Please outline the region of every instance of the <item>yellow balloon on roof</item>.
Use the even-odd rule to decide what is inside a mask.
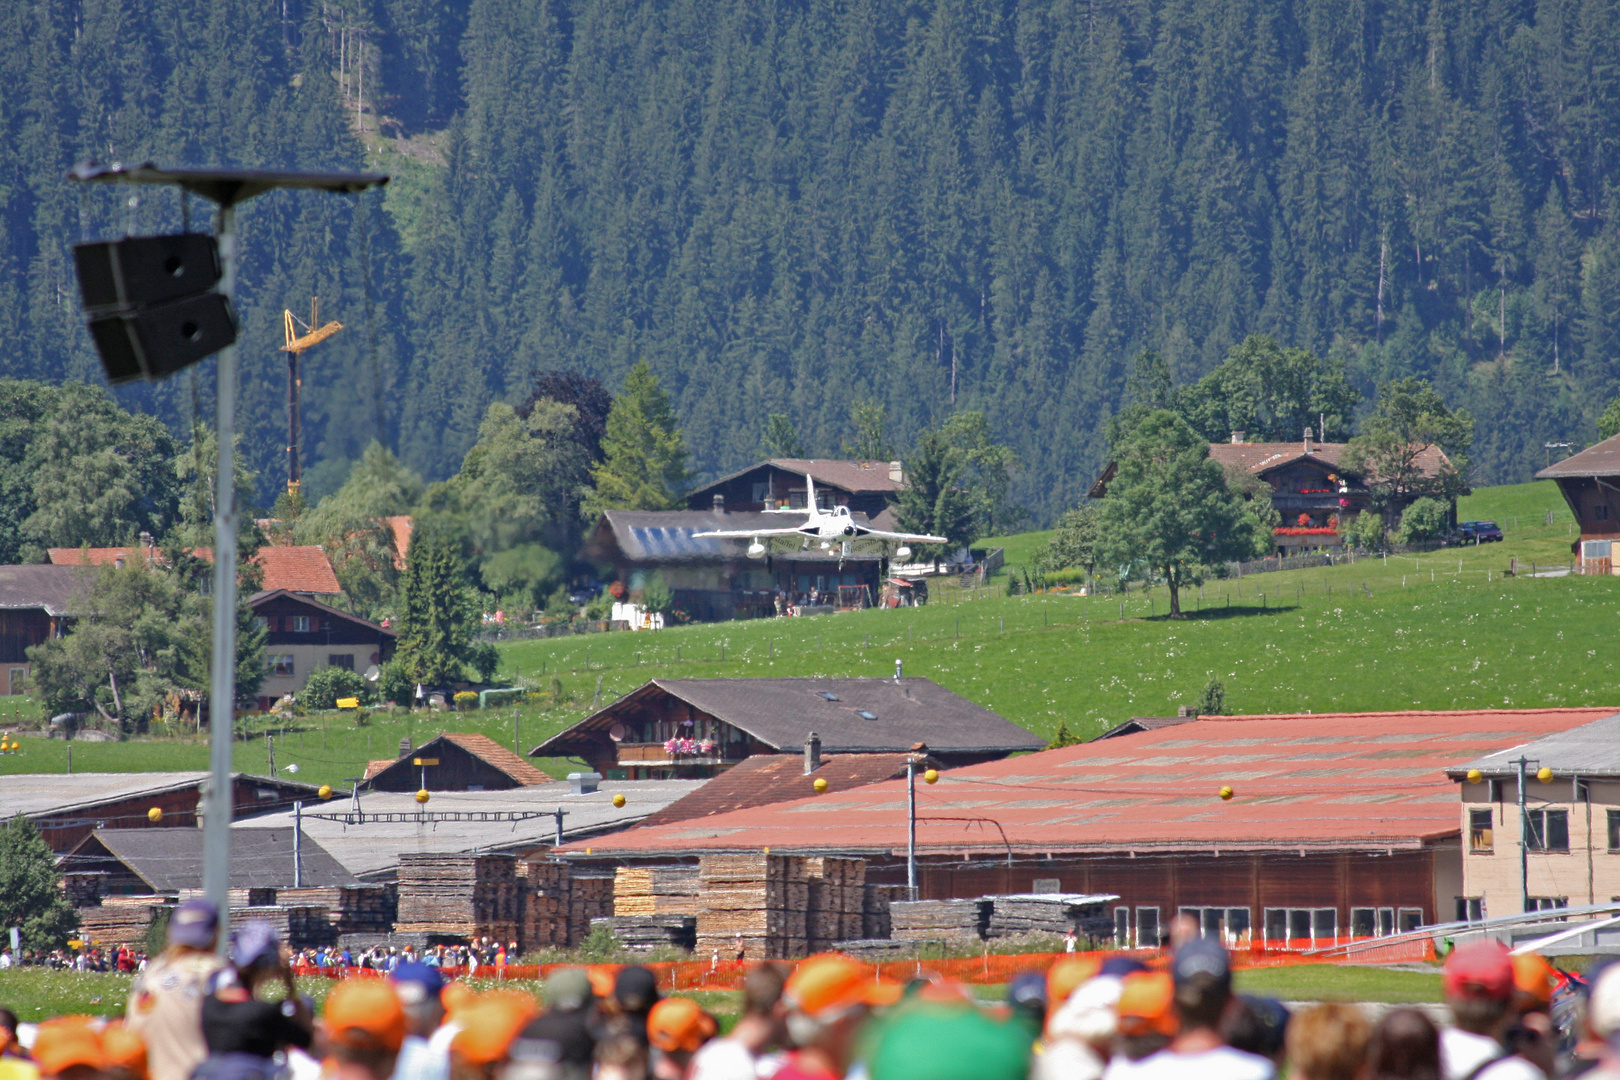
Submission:
[[[416,801],[420,804],[426,804],[429,800],[430,796],[428,790],[424,788],[423,789],[419,789],[415,796]]]
[[[1224,801],[1228,801],[1233,798],[1235,793],[1232,787],[1223,785],[1218,792],[1220,798]]]
[[[1548,767],[1544,766],[1537,771],[1536,776],[1537,780],[1543,783],[1549,783],[1553,778],[1553,771]]]
[[[1472,784],[1476,784],[1480,783],[1483,777],[1482,771],[1476,768],[1467,771],[1466,776],[1467,781]]]

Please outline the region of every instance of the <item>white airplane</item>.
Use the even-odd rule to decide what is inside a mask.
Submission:
[[[902,544],[895,552],[896,559],[903,562],[911,556],[910,544],[946,544],[947,538],[925,534],[896,533],[876,529],[854,522],[847,506],[838,506],[829,512],[821,510],[816,501],[813,479],[807,475],[807,509],[793,512],[807,514],[807,520],[801,525],[777,529],[721,530],[693,534],[695,538],[750,539],[747,556],[756,560],[766,556],[766,547],[761,541],[762,537],[787,536],[803,536],[803,549],[807,549],[813,540],[820,540],[822,548],[830,550],[833,543],[840,543],[840,561],[849,555],[852,542],[857,539],[874,539],[898,541]]]

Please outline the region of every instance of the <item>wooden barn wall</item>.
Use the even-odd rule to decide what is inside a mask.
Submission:
[[[522,786],[510,776],[453,743],[445,742],[414,751],[412,757],[422,756],[437,757],[440,764],[426,767],[427,788],[431,791],[464,791],[476,788],[484,790],[505,790]],[[410,757],[373,777],[373,790],[396,792],[415,792],[421,787],[423,768],[410,764]]]

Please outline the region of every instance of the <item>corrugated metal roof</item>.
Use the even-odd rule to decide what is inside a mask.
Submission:
[[[32,818],[73,813],[92,813],[96,807],[133,798],[154,797],[180,790],[198,787],[210,777],[207,771],[179,772],[85,773],[29,773],[0,776],[0,817],[9,818],[20,813]],[[288,792],[288,798],[314,798],[318,786],[281,778],[264,777],[245,773],[232,773],[234,781],[250,781],[261,787],[275,787]]]
[[[531,756],[555,756],[580,750],[577,735],[605,732],[620,718],[645,709],[659,697],[668,695],[743,731],[776,750],[800,750],[811,731],[819,734],[825,752],[904,752],[923,742],[933,751],[1007,753],[1039,749],[1045,742],[991,711],[924,678],[789,678],[781,679],[655,679],[530,751]]]
[[[1616,435],[1583,450],[1534,474],[1537,479],[1555,479],[1563,477],[1591,477],[1620,475],[1620,435]]]
[[[1516,759],[1522,756],[1530,760],[1528,770],[1532,775],[1541,767],[1551,768],[1557,777],[1620,777],[1620,715],[1603,718],[1582,726],[1553,734],[1481,757],[1449,770],[1452,779],[1462,779],[1470,769],[1478,769],[1488,777],[1508,777],[1516,775]]]
[[[689,821],[731,811],[787,801],[814,795],[813,783],[824,778],[832,788],[846,790],[904,776],[910,753],[841,754],[822,758],[820,767],[813,773],[805,774],[803,754],[755,754],[708,781],[702,787],[649,816],[638,828]]]
[[[1573,709],[1250,716],[1216,718],[945,772],[935,786],[918,783],[918,847],[929,852],[994,854],[1006,849],[1040,852],[1099,852],[1200,850],[1372,850],[1417,846],[1458,834],[1457,791],[1446,771],[1479,751],[1509,748],[1611,715],[1615,709]],[[593,843],[595,855],[693,854],[705,850],[903,852],[906,828],[904,781],[888,782],[704,819],[701,823],[637,830]],[[1384,755],[1394,734],[1415,754],[1393,769]],[[1235,742],[1250,748],[1242,762],[1220,760]],[[1217,797],[1223,783],[1237,790],[1229,803]],[[1362,795],[1388,796],[1376,802],[1360,801]]]
[[[841,459],[799,459],[777,458],[760,462],[724,476],[692,492],[691,499],[702,499],[710,490],[763,467],[773,466],[784,471],[811,476],[818,483],[854,494],[859,493],[896,494],[905,487],[904,479],[896,480],[891,476],[891,462]]]

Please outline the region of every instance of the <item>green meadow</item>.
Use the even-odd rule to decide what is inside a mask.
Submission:
[[[1092,736],[1132,716],[1173,714],[1213,678],[1223,683],[1227,713],[1620,705],[1614,652],[1606,645],[1620,619],[1620,578],[1504,576],[1512,560],[1540,570],[1568,566],[1574,522],[1552,484],[1486,488],[1462,501],[1460,517],[1497,520],[1507,537],[1502,543],[1210,582],[1183,595],[1184,619],[1170,620],[1164,588],[1091,598],[1060,592],[1006,598],[999,578],[982,590],[962,590],[937,582],[928,607],[517,641],[503,645],[503,677],[542,691],[546,702],[517,709],[517,744],[526,750],[590,711],[656,677],[888,676],[900,660],[907,675],[928,677],[1047,738],[1064,722],[1075,736]],[[373,712],[362,727],[351,713],[318,714],[292,720],[248,717],[235,757],[237,768],[264,773],[272,735],[278,769],[297,762],[299,779],[337,784],[360,774],[367,759],[393,757],[403,737],[416,745],[440,731],[477,731],[514,746],[513,707],[461,714]],[[206,768],[207,746],[192,734],[176,732],[130,743],[73,743],[74,771]],[[67,743],[25,737],[20,754],[0,756],[0,773],[66,771]],[[1026,535],[1002,542],[1019,566],[1045,542]],[[538,765],[560,776],[579,763],[542,759]]]

